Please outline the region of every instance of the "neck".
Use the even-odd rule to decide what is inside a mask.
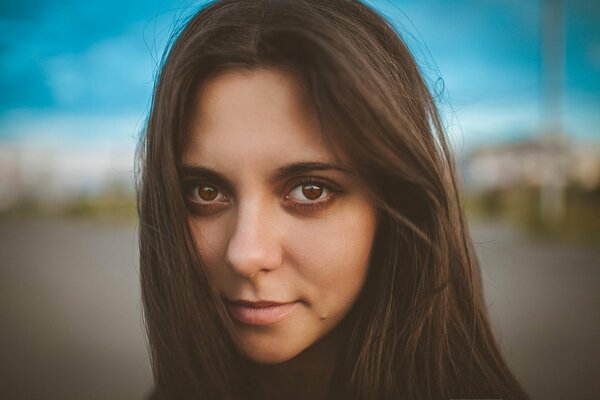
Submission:
[[[303,399],[327,399],[330,386],[333,376],[336,362],[342,342],[340,329],[335,329],[324,337],[292,359],[278,364],[267,364],[251,363],[251,370],[260,387],[264,390],[270,399],[284,399],[288,400]]]

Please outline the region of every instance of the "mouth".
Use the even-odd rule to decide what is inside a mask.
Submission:
[[[231,301],[227,300],[225,302],[229,312],[235,319],[244,324],[249,325],[261,326],[274,324],[282,320],[289,315],[292,310],[300,303],[300,301],[288,302],[282,302],[260,301],[256,302],[240,300],[235,300]]]

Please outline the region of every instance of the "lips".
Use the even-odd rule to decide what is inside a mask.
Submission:
[[[235,319],[244,324],[261,326],[274,324],[284,319],[300,303],[297,301],[284,303],[265,301],[254,302],[241,300],[227,301],[225,302],[230,313]]]

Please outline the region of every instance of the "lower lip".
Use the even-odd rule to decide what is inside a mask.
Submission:
[[[263,307],[253,307],[236,303],[228,303],[227,305],[230,312],[237,320],[245,324],[252,325],[258,325],[260,326],[273,324],[282,320],[297,306],[299,302],[292,302],[290,303],[286,303]]]

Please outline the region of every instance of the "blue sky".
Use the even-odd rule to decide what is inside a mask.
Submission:
[[[192,11],[199,2],[168,0],[125,1],[105,0],[73,1],[33,0],[26,2],[1,0],[0,9],[0,145],[13,144],[79,148],[132,148],[148,110],[156,64],[162,52],[166,38],[179,18]],[[392,19],[411,48],[434,89],[444,88],[440,103],[450,135],[459,146],[468,147],[484,143],[537,134],[543,123],[540,110],[542,87],[540,16],[541,1],[493,0],[416,0],[394,1],[368,1]],[[600,1],[566,0],[566,62],[564,120],[566,134],[576,139],[600,141],[600,23]]]

